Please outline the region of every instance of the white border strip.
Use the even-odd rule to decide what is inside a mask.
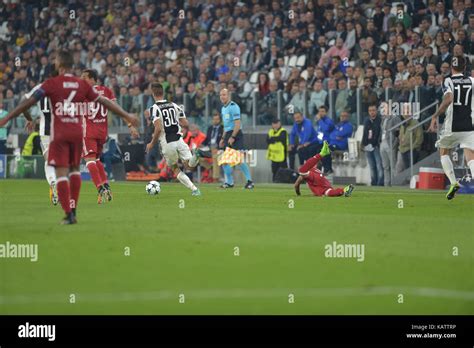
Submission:
[[[299,297],[336,297],[359,296],[383,296],[390,295],[397,296],[398,294],[409,295],[420,297],[450,299],[455,300],[474,301],[474,291],[466,291],[449,289],[431,288],[403,287],[371,287],[369,288],[316,288],[294,289],[202,289],[188,290],[184,289],[180,291],[164,290],[152,292],[95,293],[76,293],[76,297],[80,303],[101,302],[119,302],[175,300],[181,292],[189,299],[205,300],[236,299],[250,299],[257,298],[264,299],[281,297],[284,302],[290,292]],[[65,303],[69,297],[69,294],[49,294],[45,295],[22,295],[0,296],[0,304],[4,305],[23,304],[54,303]]]

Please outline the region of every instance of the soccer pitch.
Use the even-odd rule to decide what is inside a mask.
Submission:
[[[144,183],[112,183],[114,202],[100,206],[96,205],[96,193],[90,181],[83,183],[79,204],[78,225],[62,226],[58,224],[63,215],[60,207],[52,207],[48,200],[48,185],[43,181],[21,180],[2,180],[0,184],[0,243],[38,244],[38,260],[0,257],[0,314],[474,314],[474,250],[473,195],[459,195],[452,201],[447,201],[443,192],[357,187],[351,198],[313,198],[305,186],[301,197],[296,197],[291,185],[257,185],[253,192],[237,187],[230,190],[220,190],[214,185],[201,185],[202,197],[192,197],[189,191],[179,184],[162,183],[160,196],[147,196]],[[364,245],[364,259],[326,257],[325,247],[334,243]]]

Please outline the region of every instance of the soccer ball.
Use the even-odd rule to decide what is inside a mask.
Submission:
[[[146,192],[150,195],[155,195],[159,194],[161,190],[160,183],[156,181],[150,181],[146,186]]]

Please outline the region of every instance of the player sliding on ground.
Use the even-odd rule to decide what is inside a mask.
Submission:
[[[321,171],[317,167],[317,165],[322,158],[330,154],[329,144],[324,140],[324,144],[319,154],[316,155],[308,159],[299,169],[299,176],[294,185],[297,196],[300,195],[300,185],[305,180],[309,188],[315,196],[327,196],[332,197],[343,196],[350,197],[354,189],[353,184],[349,185],[344,188],[333,188],[330,182],[326,179]]]
[[[181,183],[192,191],[192,196],[198,196],[202,194],[185,173],[181,171],[178,165],[178,160],[181,160],[186,168],[190,171],[194,170],[198,163],[198,159],[195,154],[193,155],[190,150],[188,145],[184,142],[181,127],[189,126],[184,112],[181,107],[174,103],[164,99],[164,91],[161,83],[152,83],[151,87],[155,103],[149,110],[151,116],[153,121],[154,131],[151,142],[146,145],[146,153],[150,152],[159,139],[161,151],[168,165]]]
[[[450,181],[450,188],[446,196],[448,200],[453,199],[460,186],[456,179],[452,162],[449,154],[450,150],[459,145],[464,151],[464,155],[471,172],[472,177],[474,177],[474,100],[473,96],[474,82],[474,78],[463,74],[467,60],[462,56],[456,56],[452,58],[451,69],[452,74],[445,78],[443,85],[444,96],[440,106],[437,111],[433,114],[431,123],[428,131],[432,132],[436,132],[438,127],[438,117],[446,111],[444,124],[444,128],[436,145],[440,150],[440,154],[442,167],[446,175]]]
[[[98,193],[97,203],[100,204],[112,200],[112,193],[104,166],[100,159],[102,153],[103,147],[107,140],[108,132],[108,125],[107,120],[108,110],[102,105],[97,102],[90,103],[91,110],[91,114],[84,117],[84,133],[83,158],[89,171],[92,180],[97,189]],[[82,72],[81,78],[85,81],[101,96],[115,102],[116,98],[112,90],[105,86],[97,84],[98,80],[98,72],[94,69],[87,69]],[[138,137],[138,132],[133,126],[129,126],[132,137]]]
[[[4,127],[8,121],[18,116],[37,102],[45,97],[50,98],[52,109],[51,132],[51,140],[48,157],[48,164],[54,166],[56,170],[58,198],[66,215],[61,224],[77,224],[76,213],[81,185],[81,175],[79,169],[83,146],[83,116],[89,114],[89,102],[98,102],[122,118],[130,127],[138,125],[138,119],[126,112],[119,106],[108,99],[101,96],[86,82],[76,77],[72,73],[74,61],[70,52],[62,51],[56,55],[55,66],[59,74],[57,77],[47,79],[31,97],[23,101],[4,118],[0,122],[0,127]]]

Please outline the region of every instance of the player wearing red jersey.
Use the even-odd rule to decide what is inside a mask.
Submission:
[[[138,119],[124,111],[121,107],[96,93],[92,87],[84,81],[74,76],[70,73],[73,67],[73,58],[69,52],[63,51],[56,56],[55,65],[59,75],[53,78],[47,79],[33,95],[22,102],[0,121],[0,127],[4,127],[7,122],[16,117],[45,97],[49,97],[52,105],[51,132],[51,140],[48,157],[48,163],[55,167],[56,172],[58,197],[66,216],[62,221],[63,224],[76,224],[76,211],[81,184],[81,178],[79,168],[83,144],[83,127],[82,123],[83,115],[90,113],[89,102],[98,102],[114,112],[126,121],[129,127],[138,124]]]
[[[103,147],[107,140],[108,130],[107,118],[108,110],[101,104],[96,102],[91,104],[92,113],[84,118],[84,131],[83,158],[85,161],[93,182],[98,190],[98,204],[102,204],[103,202],[112,200],[112,193],[104,166],[100,159]],[[97,85],[98,77],[98,72],[94,69],[87,69],[82,72],[81,78],[94,88],[98,94],[115,102],[116,98],[112,90],[104,86]],[[134,127],[129,127],[133,137],[137,137],[138,133]]]
[[[309,188],[315,196],[325,196],[334,197],[343,195],[347,197],[351,195],[354,188],[352,184],[347,186],[344,188],[333,188],[331,184],[323,174],[317,167],[318,162],[325,156],[329,155],[330,151],[328,143],[324,140],[324,144],[319,154],[316,155],[307,160],[299,169],[299,176],[295,184],[295,190],[298,196],[300,193],[300,185],[305,180]]]

